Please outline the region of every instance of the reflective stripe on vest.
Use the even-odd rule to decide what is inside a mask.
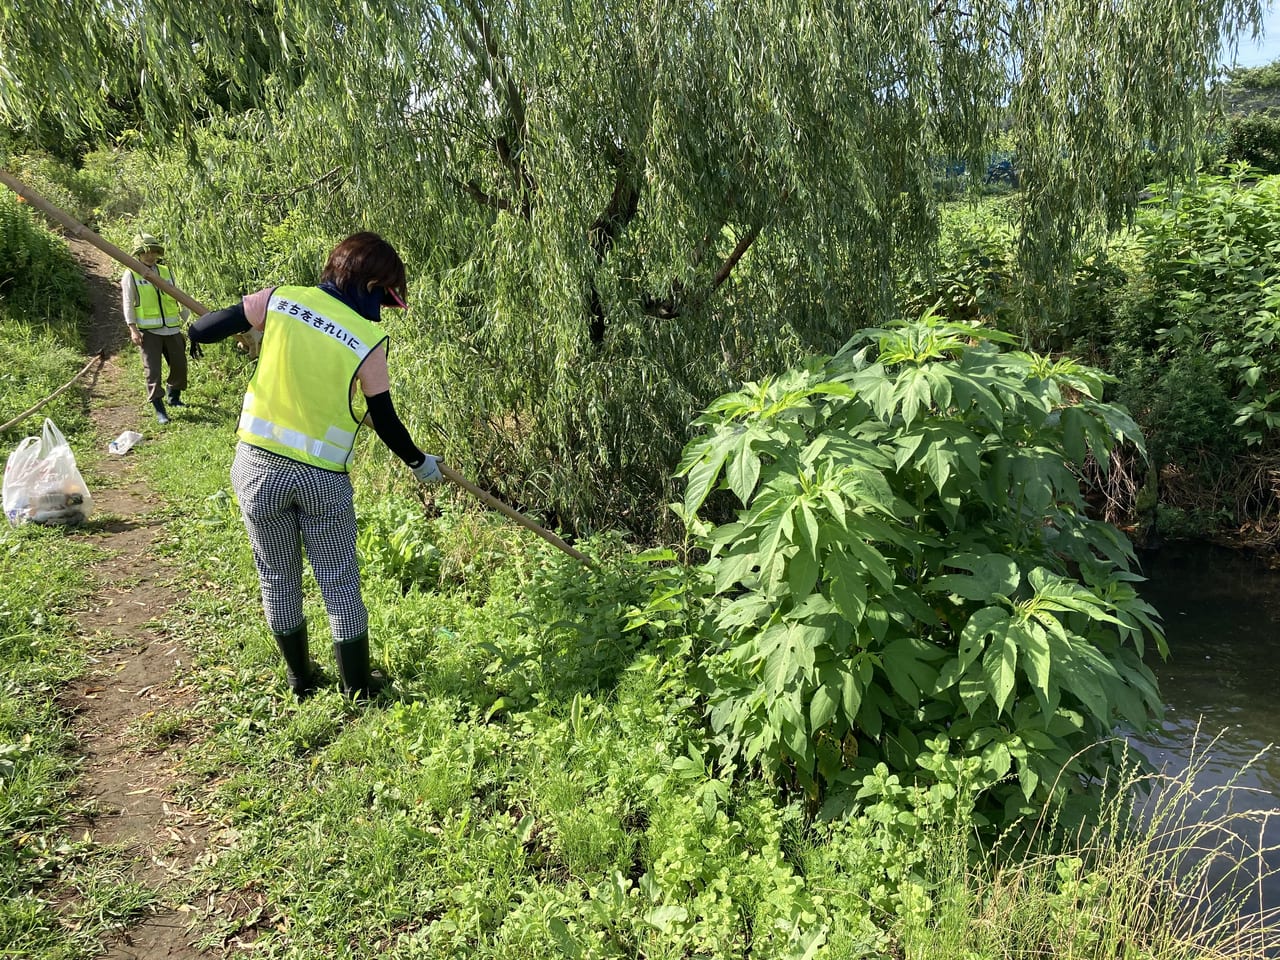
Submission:
[[[328,464],[344,464],[353,446],[356,434],[333,427],[329,428],[324,439],[315,439],[299,431],[289,429],[242,411],[239,427],[241,431],[249,433],[262,440],[273,441],[310,458],[316,458]]]
[[[350,395],[356,372],[369,353],[386,339],[380,328],[334,298],[314,287],[281,287],[275,289],[268,304],[258,364],[245,396],[237,434],[243,442],[294,460],[330,470],[346,472],[360,423],[352,413]]]
[[[154,329],[164,327],[177,327],[181,326],[180,307],[174,298],[154,285],[144,276],[131,270],[137,297],[135,312],[138,329]],[[157,264],[154,268],[160,277],[167,282],[173,283],[172,271],[166,265]]]

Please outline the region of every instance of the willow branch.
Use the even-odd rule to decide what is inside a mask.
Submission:
[[[760,234],[760,227],[752,227],[739,241],[717,271],[712,280],[708,292],[715,292],[727,280],[738,263]]]
[[[690,302],[698,303],[705,302],[727,281],[742,258],[758,238],[763,228],[760,224],[752,227],[742,236],[714,274],[706,287],[686,297],[683,286],[678,280],[672,283],[669,295],[663,298],[647,297],[642,301],[641,307],[643,314],[660,319],[669,319],[680,316]],[[792,191],[788,188],[781,193],[778,202],[779,207],[786,203]],[[701,257],[695,254],[695,262],[700,262]]]
[[[501,162],[517,180],[522,192],[521,213],[527,218],[530,212],[531,199],[536,190],[536,184],[523,161],[523,150],[527,129],[527,109],[509,65],[502,56],[488,18],[473,0],[462,3],[479,34],[477,38],[464,29],[458,30],[464,44],[483,69],[492,88],[502,92],[506,107],[508,131],[498,135],[492,141]]]
[[[617,173],[611,197],[605,209],[587,229],[597,267],[602,263],[619,235],[636,216],[643,185],[637,174],[635,157],[620,147],[611,144],[612,149],[606,148],[607,157],[616,168]],[[603,342],[606,324],[603,306],[593,277],[590,282],[588,297],[588,307],[591,317],[589,332],[592,343],[598,345]]]
[[[338,176],[342,170],[342,166],[335,166],[321,175],[306,183],[284,190],[267,193],[255,193],[249,194],[256,200],[270,203],[293,198],[298,195],[315,189],[337,178],[339,182],[330,189],[335,188],[348,178]],[[228,196],[229,204],[234,198]]]
[[[476,200],[483,206],[499,211],[510,212],[513,206],[512,202],[506,198],[494,195],[485,191],[474,181],[464,181],[454,176],[448,179],[459,189]]]

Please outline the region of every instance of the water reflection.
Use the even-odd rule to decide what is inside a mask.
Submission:
[[[1147,658],[1158,678],[1167,713],[1162,728],[1134,741],[1145,755],[1169,774],[1181,774],[1191,764],[1196,769],[1193,785],[1198,794],[1188,815],[1214,819],[1242,810],[1274,812],[1263,826],[1253,826],[1249,845],[1261,848],[1280,846],[1280,751],[1264,749],[1280,742],[1280,573],[1253,559],[1206,545],[1173,545],[1142,557],[1142,571],[1149,579],[1141,592],[1164,618],[1171,655],[1165,662],[1152,653]],[[1266,872],[1280,870],[1280,853],[1272,850],[1249,866],[1252,910],[1280,910],[1280,876]],[[1215,789],[1233,785],[1228,793]]]

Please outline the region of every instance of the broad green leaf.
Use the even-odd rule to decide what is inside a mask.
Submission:
[[[730,488],[744,506],[749,503],[760,476],[761,468],[761,458],[751,451],[749,438],[732,457],[727,472],[727,480]]]
[[[970,716],[975,715],[982,704],[988,697],[988,686],[983,675],[977,672],[971,672],[962,678],[959,685],[959,693],[962,701]]]
[[[940,492],[944,490],[958,459],[957,453],[949,447],[941,444],[933,444],[928,446],[918,460],[919,467],[933,483],[936,490]]]
[[[819,563],[816,553],[816,546],[802,542],[797,545],[796,552],[788,560],[788,586],[793,600],[803,600],[812,592],[817,582],[819,571]]]
[[[867,592],[865,581],[865,568],[846,552],[837,548],[828,552],[824,564],[824,577],[828,587],[829,595],[849,622],[856,625],[862,620],[866,608]]]
[[[684,507],[688,515],[694,515],[714,487],[733,441],[732,434],[718,434],[708,440],[702,454],[692,465],[688,472],[684,502]]]
[[[866,572],[888,591],[893,591],[896,584],[895,575],[882,554],[873,546],[865,542],[852,531],[849,535],[843,536],[840,540],[845,552],[854,558]]]
[[[731,588],[741,580],[746,577],[758,560],[758,554],[753,551],[746,550],[742,552],[719,558],[712,564],[715,577],[714,584],[715,593],[722,593]]]
[[[1008,709],[1010,697],[1014,688],[1016,680],[1017,646],[1011,640],[1009,631],[994,635],[983,659],[983,669],[987,677],[988,688],[998,712],[1003,713]]]
[[[975,612],[967,621],[961,633],[958,655],[962,671],[966,671],[985,651],[987,637],[1005,636],[1011,627],[1011,621],[1008,612],[998,607],[985,607]]]
[[[922,691],[934,689],[938,673],[932,662],[945,656],[945,652],[916,638],[899,638],[887,646],[882,657],[883,670],[894,691],[913,708],[919,706]]]
[[[855,724],[861,704],[863,685],[852,670],[842,673],[840,695],[840,701],[846,721],[851,725]]]
[[[970,570],[972,575],[946,574],[935,578],[927,584],[928,591],[953,593],[965,599],[984,602],[989,602],[1001,596],[1010,597],[1015,595],[1021,582],[1021,576],[1016,562],[1006,555],[993,553],[980,556],[966,553],[947,558],[946,566]]]
[[[810,705],[810,730],[815,734],[828,725],[833,718],[837,708],[839,691],[830,689],[826,684],[816,687]]]
[[[1040,625],[1034,622],[1027,622],[1016,625],[1010,636],[1018,644],[1022,666],[1042,706],[1045,716],[1051,715],[1057,706],[1056,690],[1051,689],[1052,661],[1048,638]]]
[[[901,434],[894,441],[895,448],[894,459],[895,468],[900,471],[904,465],[911,462],[915,457],[919,448],[926,438],[924,432]]]

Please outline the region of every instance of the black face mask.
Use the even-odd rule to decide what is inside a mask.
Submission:
[[[376,323],[381,321],[380,313],[383,291],[379,288],[369,290],[356,287],[345,289],[339,289],[331,282],[325,281],[318,285],[320,289],[332,295],[353,309],[366,319]]]

